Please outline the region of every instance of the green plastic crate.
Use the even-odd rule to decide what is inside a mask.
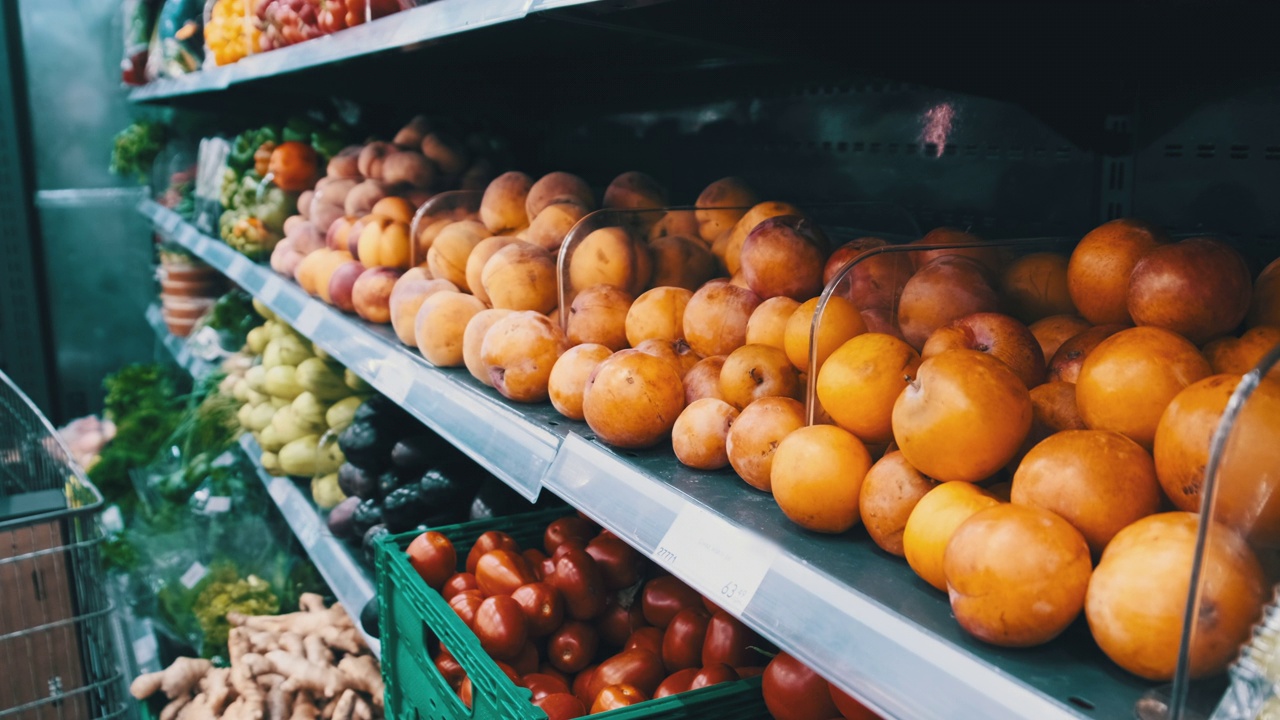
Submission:
[[[377,574],[382,650],[382,672],[386,686],[386,714],[395,720],[546,720],[546,714],[531,704],[531,692],[512,683],[483,650],[476,636],[457,616],[440,595],[426,585],[412,568],[404,551],[418,532],[383,537],[377,547]],[[683,720],[771,720],[761,696],[759,677],[717,685],[591,716],[603,720],[636,720],[644,717]],[[461,565],[478,535],[490,530],[507,532],[523,547],[540,547],[546,525],[572,511],[557,509],[436,528],[453,542]],[[428,632],[444,643],[472,680],[473,708],[468,710],[435,667],[427,651]]]

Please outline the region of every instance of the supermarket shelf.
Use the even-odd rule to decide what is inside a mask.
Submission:
[[[530,497],[544,487],[576,506],[778,644],[890,717],[919,719],[963,717],[1048,719],[1128,717],[1149,685],[1112,666],[1094,646],[1083,619],[1048,646],[1023,650],[993,648],[966,636],[952,617],[946,597],[916,578],[900,559],[883,554],[867,539],[807,534],[786,520],[770,496],[752,491],[730,472],[704,473],[680,466],[667,447],[646,451],[617,451],[596,442],[587,426],[564,419],[545,406],[513,407],[463,372],[434,369],[385,330],[352,320],[304,296],[298,288],[182,224],[165,210],[144,202],[142,210],[165,232],[284,314],[294,326],[388,394]]]
[[[262,451],[255,439],[247,433],[240,437],[240,445],[253,464],[269,495],[279,508],[283,516],[336,598],[344,607],[374,655],[380,657],[380,641],[364,632],[360,616],[363,609],[375,596],[375,587],[371,575],[352,554],[347,545],[329,533],[325,520],[307,495],[289,477],[273,477],[262,468],[258,461]]]
[[[194,354],[184,339],[170,333],[163,320],[160,306],[156,304],[151,304],[146,311],[146,319],[156,333],[157,338],[173,357],[176,363],[191,374],[197,381],[202,379],[217,369],[216,364],[199,357]]]

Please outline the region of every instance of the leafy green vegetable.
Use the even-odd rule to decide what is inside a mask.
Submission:
[[[237,612],[247,615],[264,615],[277,614],[281,607],[279,600],[268,582],[254,575],[241,578],[234,564],[228,561],[221,561],[213,564],[207,577],[197,586],[198,593],[190,607],[203,633],[203,655],[209,656],[220,651],[226,647],[230,626],[226,619],[227,612]]]
[[[223,347],[234,350],[243,347],[247,341],[248,333],[254,328],[262,325],[263,321],[253,308],[251,295],[240,289],[234,289],[224,295],[215,303],[206,321],[207,325],[220,333]]]
[[[105,378],[103,384],[106,391],[104,403],[108,417],[119,422],[126,413],[169,406],[180,391],[180,378],[173,370],[157,364],[132,364]]]
[[[114,174],[125,176],[134,176],[143,184],[148,180],[152,165],[167,138],[168,132],[164,125],[146,121],[138,121],[127,127],[116,135],[114,139],[110,171]]]

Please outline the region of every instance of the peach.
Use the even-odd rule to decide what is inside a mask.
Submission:
[[[861,259],[850,271],[834,292],[848,299],[862,311],[875,310],[896,310],[898,299],[914,271],[911,254],[904,252],[888,252]],[[862,237],[846,243],[835,250],[826,262],[823,274],[823,286],[828,285],[845,266],[866,251],[888,245],[887,241],[874,237]]]
[[[771,488],[776,502],[788,519],[807,530],[832,534],[845,532],[860,522],[859,499],[862,482],[872,463],[870,455],[861,441],[847,431],[833,425],[815,425],[797,429],[785,437],[777,447],[771,465]]]
[[[746,337],[746,344],[763,344],[785,350],[785,341],[787,324],[791,317],[800,306],[800,302],[786,296],[778,296],[766,300],[759,304],[748,319]]]
[[[485,225],[473,220],[465,220],[452,223],[441,229],[434,239],[426,256],[428,268],[435,278],[448,280],[460,288],[468,287],[466,272],[468,258],[475,247],[483,240],[491,236]]]
[[[650,227],[648,238],[651,243],[664,237],[679,236],[689,238],[702,248],[709,250],[709,245],[701,241],[696,217],[693,210],[669,210],[662,214],[661,218]]]
[[[650,241],[648,246],[653,259],[653,269],[651,282],[655,286],[670,286],[679,287],[694,291],[713,278],[719,273],[719,263],[715,256],[699,241],[680,235],[667,235]]]
[[[1242,407],[1232,426],[1226,453],[1219,468],[1216,496],[1215,517],[1234,528],[1247,531],[1250,542],[1255,546],[1273,548],[1280,545],[1280,475],[1274,469],[1280,467],[1280,447],[1272,440],[1280,434],[1280,379],[1270,375],[1262,379]],[[1173,458],[1162,450],[1157,461],[1157,475],[1164,469],[1175,476],[1185,470],[1176,469],[1179,462],[1195,458],[1197,451],[1195,447],[1186,447]],[[1174,398],[1180,409],[1179,416],[1193,421],[1187,423],[1193,430],[1183,436],[1194,438],[1194,417],[1207,415],[1204,407],[1196,409],[1188,407],[1190,403]],[[1205,400],[1211,403],[1214,399],[1211,393]],[[1166,416],[1171,416],[1173,411],[1166,411]]]
[[[565,238],[576,223],[589,213],[586,207],[575,202],[561,202],[546,206],[533,220],[524,234],[527,241],[551,252],[558,254]]]
[[[471,319],[486,308],[483,302],[473,296],[458,292],[443,291],[434,293],[421,304],[415,323],[415,334],[418,349],[427,360],[437,367],[455,367],[463,364],[464,333]]]
[[[397,269],[373,267],[366,270],[358,277],[352,287],[352,302],[358,315],[367,321],[380,324],[390,323],[390,296],[398,279],[402,273]]]
[[[331,178],[357,178],[361,176],[358,159],[363,147],[358,145],[344,147],[327,162],[326,175]]]
[[[330,275],[327,287],[327,297],[329,303],[343,312],[354,313],[355,309],[352,297],[354,283],[366,269],[359,261],[351,260],[340,264]]]
[[[726,441],[726,447],[730,463],[742,479],[754,488],[767,492],[771,491],[771,471],[774,454],[781,441],[792,432],[805,426],[804,406],[793,398],[777,397],[765,397],[753,402],[743,409],[729,431]]]
[[[1030,430],[1032,413],[1029,393],[1025,385],[1005,364],[987,354],[971,350],[951,350],[922,361],[915,378],[895,401],[892,417],[894,439],[908,461],[922,472],[943,482],[957,481],[974,482],[990,477],[1013,458]]]
[[[547,207],[562,203],[573,203],[588,210],[596,205],[594,195],[585,180],[571,173],[556,171],[543,176],[528,189],[525,204],[526,217],[531,221],[538,217]]]
[[[1280,327],[1280,259],[1272,261],[1260,274],[1254,284],[1254,294],[1250,309],[1246,317],[1246,323],[1250,328],[1265,325]]]
[[[325,244],[329,249],[336,250],[347,250],[349,247],[349,235],[354,224],[358,218],[342,216],[336,219],[330,224],[325,236]]]
[[[712,398],[719,400],[724,400],[720,390],[720,374],[727,356],[711,356],[700,360],[685,374],[683,379],[685,387],[686,403],[691,405],[699,399]]]
[[[1105,339],[1126,328],[1126,326],[1118,324],[1109,324],[1089,328],[1063,342],[1049,361],[1047,376],[1048,381],[1062,381],[1074,383],[1078,380],[1080,370],[1089,354]]]
[[[703,470],[715,470],[728,466],[727,436],[739,413],[736,408],[717,398],[705,397],[689,403],[677,418],[672,430],[673,450],[678,460],[687,466]]]
[[[1214,238],[1198,237],[1154,248],[1137,262],[1129,281],[1127,308],[1136,325],[1158,327],[1176,332],[1198,345],[1234,330],[1246,318],[1252,297],[1251,275],[1243,257],[1234,248]]]
[[[829,248],[829,244],[824,233],[812,220],[802,216],[779,216],[762,221],[748,235],[744,241],[739,259],[741,271],[749,288],[764,299],[780,296],[786,296],[801,301],[814,297],[822,290],[822,274]]]
[[[1095,325],[1133,322],[1128,307],[1128,291],[1131,274],[1141,257],[1159,245],[1168,242],[1167,236],[1157,227],[1141,220],[1122,218],[1105,223],[1086,234],[1073,251],[1068,265],[1067,276],[1069,294],[1080,315]]]
[[[455,176],[467,169],[469,159],[467,151],[463,145],[446,135],[433,131],[424,134],[419,144],[419,150],[438,167],[441,172],[448,176]]]
[[[463,355],[464,363],[471,375],[485,385],[492,387],[492,381],[489,375],[487,366],[483,363],[482,348],[484,338],[490,328],[500,320],[514,312],[506,309],[486,309],[474,315],[467,323],[463,336]]]
[[[1185,387],[1211,374],[1210,365],[1191,343],[1175,333],[1155,327],[1138,327],[1121,331],[1103,341],[1086,358],[1080,372],[1076,387],[1078,407],[1082,418],[1091,429],[1111,430],[1122,433],[1148,449],[1152,447],[1160,417],[1175,396]]]
[[[434,164],[418,151],[401,151],[389,154],[382,160],[382,180],[389,186],[403,190],[409,188],[421,190],[429,189],[436,178],[437,170]]]
[[[902,339],[902,333],[897,324],[896,315],[892,310],[878,308],[859,312],[869,333],[874,332],[888,335]]]
[[[1035,506],[1054,513],[1071,523],[1084,537],[1094,557],[1099,557],[1106,546],[1119,531],[1140,519],[1158,511],[1162,499],[1151,455],[1135,442],[1118,433],[1094,430],[1067,430],[1050,436],[1027,453],[1014,475],[1010,499],[1017,504]]]
[[[866,331],[861,315],[853,305],[842,297],[830,296],[817,330],[816,371],[820,369],[832,353],[847,341]],[[788,357],[797,368],[804,372],[810,372],[810,343],[814,314],[820,298],[814,298],[801,304],[788,320],[784,338],[784,346]]]
[[[611,356],[614,352],[603,345],[588,343],[572,347],[560,356],[553,367],[549,378],[548,389],[551,402],[557,411],[566,417],[575,420],[583,420],[583,397],[588,380],[599,364]]]
[[[968,349],[986,353],[1002,361],[1021,379],[1028,389],[1040,384],[1045,379],[1046,365],[1040,345],[1029,329],[1015,318],[997,313],[976,313],[955,320],[934,332],[927,341],[921,353],[924,360],[948,350],[957,349]]]
[[[557,306],[557,283],[555,258],[545,250],[527,242],[516,242],[500,249],[485,263],[481,276],[482,285],[493,306],[516,310],[530,310],[545,314]]]
[[[752,313],[761,302],[760,298],[749,290],[721,282],[712,282],[705,285],[692,295],[686,306],[683,321],[684,336],[691,348],[700,356],[725,355],[746,343],[746,327]]]
[[[666,189],[652,177],[639,171],[629,171],[615,177],[606,189],[603,196],[602,207],[627,210],[637,210],[662,208],[668,205]]]
[[[1067,430],[1083,430],[1087,427],[1080,416],[1076,402],[1076,392],[1074,383],[1061,381],[1049,381],[1031,389],[1030,394],[1032,405],[1032,428],[1028,436],[1026,450],[1055,433]]]
[[[344,197],[342,208],[342,214],[348,216],[363,217],[369,214],[375,204],[380,200],[388,196],[389,190],[386,185],[376,179],[370,178],[351,188]],[[313,213],[314,213],[316,200],[313,200]]]
[[[491,234],[498,235],[511,233],[529,225],[531,219],[526,213],[526,200],[533,184],[532,178],[522,172],[510,171],[500,175],[488,184],[483,195],[479,211],[479,218]]]
[[[937,258],[944,257],[964,257],[974,260],[984,267],[990,278],[998,278],[1003,264],[1000,248],[988,245],[976,247],[917,251],[911,253],[916,266],[920,268]],[[987,243],[983,239],[973,234],[949,227],[939,227],[910,244],[917,245],[977,243]]]
[[[789,215],[804,216],[803,212],[793,205],[784,202],[766,201],[752,206],[734,225],[726,235],[717,238],[712,250],[720,258],[731,275],[739,272],[741,251],[746,238],[755,227],[769,218]]]
[[[634,349],[654,356],[669,362],[678,375],[682,378],[699,362],[699,358],[684,340],[669,341],[655,338],[640,343]]]
[[[1202,493],[1213,437],[1219,426],[1230,399],[1242,379],[1240,374],[1220,374],[1207,377],[1184,388],[1175,396],[1161,415],[1156,431],[1153,446],[1155,469],[1160,485],[1176,508],[1196,513],[1201,510]],[[1238,419],[1232,433],[1240,430]],[[1230,464],[1234,459],[1224,459],[1224,464]],[[1251,397],[1250,402],[1258,402]]]
[[[1005,269],[1001,279],[1001,293],[1004,305],[1008,313],[1025,323],[1031,323],[1043,318],[1059,315],[1074,315],[1075,308],[1067,288],[1067,270],[1069,258],[1059,253],[1042,252],[1029,254],[1016,259]]]
[[[517,311],[497,320],[485,334],[481,346],[481,358],[493,387],[506,398],[519,402],[540,402],[548,398],[549,376],[556,361],[567,348],[567,343],[560,328],[546,316],[534,311]]]
[[[967,520],[980,511],[999,505],[999,500],[980,488],[969,483],[943,483],[934,487],[916,502],[907,519],[902,536],[903,554],[912,570],[923,580],[939,590],[946,591],[947,585],[944,570],[945,551],[954,533]]]
[[[711,183],[699,195],[695,204],[697,208],[695,214],[698,225],[698,233],[702,240],[708,244],[712,243],[722,234],[730,231],[747,210],[758,203],[756,195],[743,179],[736,177],[726,177]]]
[[[678,287],[660,286],[642,293],[631,305],[625,317],[624,326],[627,343],[633,347],[646,340],[655,339],[671,341],[684,339],[683,318],[686,306],[693,293],[686,289]]]
[[[773,396],[800,399],[802,390],[798,374],[783,351],[767,345],[754,345],[748,344],[736,349],[727,356],[722,367],[720,377],[720,393],[725,400],[740,410],[759,398]]]
[[[634,239],[626,229],[618,227],[609,227],[596,230],[587,235],[573,250],[568,260],[569,286],[576,292],[595,285],[607,284],[616,286],[634,294],[642,293],[649,281],[652,271],[652,257],[646,245]]]
[[[599,364],[588,380],[583,396],[583,412],[586,422],[601,440],[613,446],[632,449],[652,446],[667,437],[684,407],[684,390],[679,374],[669,362],[652,355],[634,349],[617,352]]]
[[[897,450],[887,453],[871,466],[864,477],[859,494],[859,511],[862,522],[874,542],[883,550],[899,557],[904,557],[903,534],[909,517],[916,504],[938,484],[912,467]]]
[[[1055,315],[1038,320],[1031,324],[1029,328],[1040,344],[1044,358],[1048,361],[1052,359],[1059,348],[1065,341],[1092,327],[1088,322],[1074,315]]]
[[[568,341],[572,345],[591,343],[603,345],[614,351],[629,347],[626,331],[626,320],[633,301],[631,294],[611,285],[597,285],[583,290],[574,298],[569,311],[565,330]]]
[[[1214,341],[1205,346],[1202,351],[1215,373],[1225,373],[1244,374],[1251,371],[1260,363],[1267,353],[1280,344],[1280,327],[1268,326],[1257,326],[1246,331],[1240,338],[1228,337]],[[1273,367],[1272,374],[1277,372]]]
[[[430,131],[432,125],[429,119],[421,114],[412,118],[393,138],[393,144],[402,148],[414,148],[420,145],[425,134]]]
[[[329,291],[331,280],[337,269],[348,262],[353,262],[352,258],[345,253],[337,252],[331,252],[321,255],[323,259],[316,269],[314,279],[316,295],[324,302],[331,304],[332,300]],[[354,283],[354,279],[349,282]]]
[[[898,320],[904,339],[919,350],[935,330],[958,318],[978,312],[995,312],[998,307],[997,295],[988,282],[986,268],[972,258],[960,256],[943,256],[922,265],[905,285],[899,301]]]
[[[423,300],[431,294],[442,290],[459,291],[457,287],[448,281],[432,279],[426,269],[418,267],[406,271],[397,281],[390,298],[391,321],[393,328],[401,342],[410,346],[416,346],[415,328],[417,312]]]
[[[891,419],[895,402],[916,374],[921,362],[919,354],[902,340],[884,334],[866,333],[849,340],[832,353],[819,371],[816,386],[817,397],[837,425],[851,432],[866,443],[876,445],[886,443],[893,439]]]
[[[1082,611],[1092,570],[1089,548],[1080,532],[1054,513],[1034,506],[1003,504],[980,511],[965,521],[953,534],[944,553],[944,573],[953,614],[964,630],[982,641],[1005,647],[1030,647],[1048,642],[1065,630]]]
[[[376,180],[381,180],[383,162],[386,156],[397,151],[394,145],[386,142],[377,141],[366,144],[360,151],[357,158],[358,169],[361,176]]]
[[[504,236],[496,236],[486,238],[478,243],[468,255],[465,268],[466,290],[486,304],[492,302],[483,286],[482,275],[486,263],[500,250],[508,246],[522,242],[516,238]]]

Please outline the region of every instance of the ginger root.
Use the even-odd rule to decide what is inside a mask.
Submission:
[[[286,677],[286,689],[293,692],[304,689],[327,698],[332,698],[343,685],[342,676],[335,667],[316,665],[299,656],[292,655],[284,651],[276,650],[267,654],[266,659],[271,663],[275,672]]]
[[[356,692],[352,689],[348,688],[343,693],[335,704],[333,715],[333,720],[353,720],[353,715],[357,698]]]
[[[302,637],[296,633],[292,632],[284,632],[279,637],[279,647],[293,655],[301,656],[305,656],[305,651]]]
[[[134,679],[130,686],[130,693],[136,699],[143,700],[158,692],[161,688],[164,671],[158,671],[141,675]]]
[[[347,686],[367,693],[371,698],[375,706],[379,708],[383,708],[385,686],[377,663],[370,655],[358,656],[348,655],[339,662],[338,669]]]
[[[324,612],[326,609],[323,598],[319,595],[315,593],[304,593],[299,596],[299,610],[306,612]]]
[[[159,716],[159,720],[176,720],[179,714],[186,705],[192,701],[193,696],[189,694],[185,694],[172,699],[162,710]]]
[[[160,688],[170,700],[183,695],[190,695],[192,689],[212,667],[212,663],[207,660],[184,657],[179,657],[167,668],[163,672]]]
[[[295,694],[293,708],[289,720],[316,720],[320,715],[320,710],[315,704],[311,693],[306,690],[301,690]]]
[[[304,654],[309,662],[319,665],[332,665],[334,661],[334,657],[332,653],[321,637],[315,634],[310,634],[303,638]]]
[[[206,675],[200,685],[202,692],[205,697],[211,714],[215,717],[221,716],[231,695],[232,689],[229,683],[231,670],[227,668],[213,668]]]
[[[329,647],[346,653],[357,654],[362,653],[365,647],[363,640],[353,626],[342,629],[331,626],[326,626],[315,632]]]
[[[192,701],[183,707],[177,716],[177,720],[218,720],[218,716],[211,709],[208,698],[205,694],[201,693],[196,695]]]

